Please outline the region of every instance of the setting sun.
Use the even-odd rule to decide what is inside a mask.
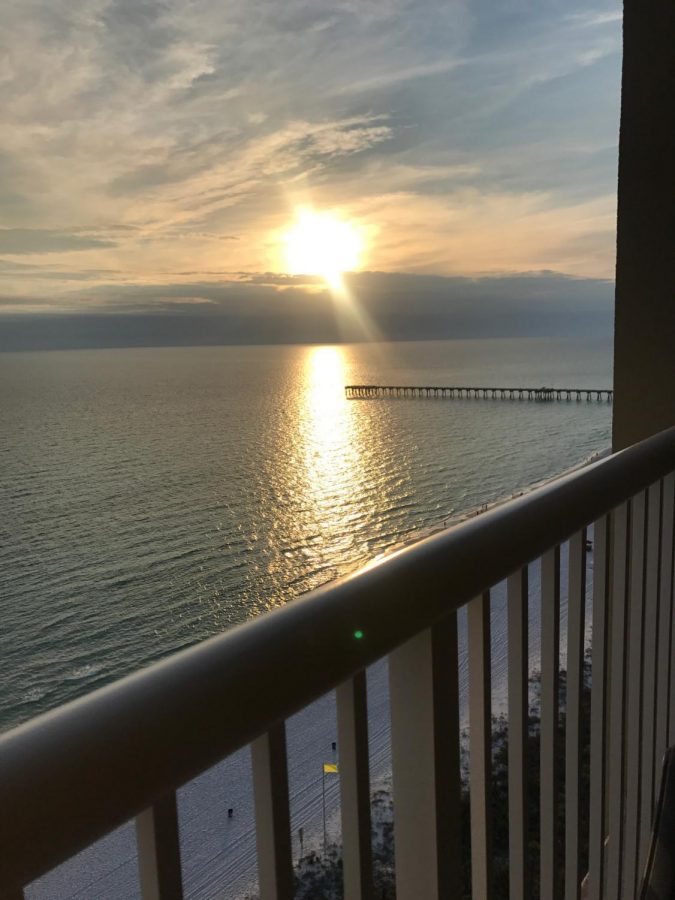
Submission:
[[[363,247],[363,241],[358,226],[331,213],[318,213],[306,210],[298,211],[296,221],[284,236],[287,269],[290,274],[319,275],[332,287],[340,286],[342,274],[358,267]]]

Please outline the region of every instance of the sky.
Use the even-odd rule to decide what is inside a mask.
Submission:
[[[614,273],[617,151],[621,53],[621,11],[618,2],[561,0],[236,0],[3,0],[0,50],[0,349],[48,345],[174,342],[209,331],[204,320],[217,319],[217,341],[357,339],[361,336],[404,337],[581,329],[610,322]],[[282,240],[299,207],[327,210],[358,227],[366,245],[356,274],[348,277],[351,311],[341,309],[325,283],[286,270]]]

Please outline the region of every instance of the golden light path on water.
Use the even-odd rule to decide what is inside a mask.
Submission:
[[[361,495],[365,458],[363,424],[358,428],[353,406],[346,401],[344,391],[346,380],[345,349],[337,347],[308,348],[304,363],[304,383],[300,428],[303,439],[304,465],[309,502],[316,515],[322,538],[323,552],[330,548],[332,553],[338,553],[350,544],[349,518],[353,513],[354,498]]]
[[[372,558],[386,520],[384,513],[394,502],[390,491],[400,489],[400,478],[390,480],[392,461],[388,455],[386,435],[380,411],[374,408],[367,410],[345,398],[344,387],[354,366],[353,347],[339,346],[303,347],[294,378],[294,391],[287,413],[285,434],[293,437],[277,454],[277,466],[272,476],[280,502],[276,505],[270,526],[266,573],[278,589],[257,606],[258,611],[275,606],[364,564]]]
[[[392,478],[391,439],[387,437],[386,409],[374,405],[368,408],[345,398],[344,386],[359,372],[354,345],[298,347],[286,389],[287,403],[276,411],[276,425],[269,430],[270,449],[258,486],[259,525],[255,541],[264,559],[264,566],[251,573],[246,598],[250,614],[258,614],[367,563],[379,552],[386,521],[386,511],[397,503],[393,494],[402,490],[400,475]],[[258,583],[261,575],[267,588],[263,594]]]

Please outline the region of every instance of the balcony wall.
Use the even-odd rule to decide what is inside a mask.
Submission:
[[[669,0],[646,2],[627,0],[624,4],[624,46],[619,166],[614,373],[614,448],[619,449],[675,424],[675,172],[675,5]]]

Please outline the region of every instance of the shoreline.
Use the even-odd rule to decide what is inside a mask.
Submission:
[[[601,450],[595,451],[581,461],[567,468],[556,474],[539,480],[518,491],[502,496],[491,502],[460,512],[445,519],[443,527],[428,527],[414,532],[405,539],[393,545],[385,551],[374,556],[370,562],[379,562],[394,553],[427,538],[454,527],[485,512],[499,507],[519,497],[524,496],[539,488],[611,455],[611,446]],[[351,574],[359,570],[360,565],[348,570],[345,574]]]

